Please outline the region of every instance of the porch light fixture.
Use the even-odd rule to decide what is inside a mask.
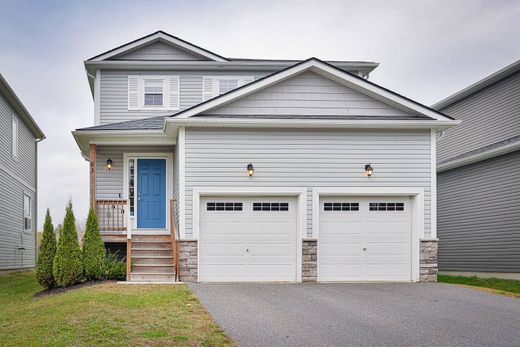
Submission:
[[[106,163],[108,171],[109,170],[111,170],[112,166],[112,160],[110,159],[108,159]]]
[[[374,170],[373,169],[371,165],[372,164],[366,164],[365,167],[365,175],[370,178],[372,175]]]
[[[250,162],[247,166],[247,172],[250,178],[251,177],[254,175],[254,168],[252,164]]]

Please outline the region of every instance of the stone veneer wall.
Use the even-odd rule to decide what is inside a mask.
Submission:
[[[317,282],[317,240],[303,240],[302,245],[302,282]]]
[[[436,282],[437,280],[438,267],[437,260],[437,254],[438,244],[437,240],[421,240],[420,245],[420,282]]]
[[[197,282],[198,272],[198,265],[197,250],[198,246],[197,241],[185,241],[181,240],[179,243],[179,262],[180,280],[184,282]]]

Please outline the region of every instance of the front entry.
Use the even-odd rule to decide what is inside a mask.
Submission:
[[[166,227],[166,159],[138,159],[137,172],[137,228],[162,229]]]

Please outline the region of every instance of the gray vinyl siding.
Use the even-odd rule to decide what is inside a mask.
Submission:
[[[176,111],[138,110],[128,111],[128,75],[133,75],[140,74],[133,71],[109,70],[103,70],[101,73],[100,88],[101,92],[100,97],[100,124],[106,124],[130,120],[136,120],[156,116],[173,114]],[[154,75],[163,76],[176,75],[180,76],[180,110],[184,110],[202,102],[202,82],[203,76],[233,75],[234,76],[252,76],[256,79],[265,76],[268,72],[250,71],[243,71],[237,72],[223,71],[143,71],[141,75]]]
[[[307,187],[308,198],[307,205],[308,236],[312,234],[312,187],[419,187],[425,190],[425,236],[430,237],[431,140],[430,131],[398,131],[386,130],[378,131],[272,130],[231,130],[193,129],[186,129],[186,166],[185,170],[186,216],[186,237],[192,236],[193,187]],[[363,175],[364,164],[371,163],[374,168],[374,175],[370,180]],[[251,162],[255,168],[255,176],[251,179],[246,174],[246,165]]]
[[[396,109],[355,90],[312,72],[306,72],[276,84],[263,90],[219,108],[208,112],[208,114],[231,115],[330,115],[373,116],[410,116],[406,112]]]
[[[173,146],[98,146],[96,153],[96,199],[122,199],[124,195],[123,178],[123,153],[172,153],[174,150]],[[112,160],[113,165],[111,170],[106,169],[106,162],[109,158]]]
[[[438,174],[438,234],[439,242],[438,259],[439,269],[445,271],[490,272],[520,272],[520,175],[520,151],[512,153],[444,172]]]
[[[111,59],[120,60],[167,60],[180,61],[209,60],[206,58],[186,51],[161,42],[155,42],[144,47],[136,49]]]
[[[36,183],[37,172],[36,168],[37,146],[34,135],[19,117],[13,111],[4,98],[0,94],[0,221],[0,270],[31,268],[35,267],[36,251],[36,228],[37,224]],[[31,205],[32,225],[31,230],[24,231],[23,203],[24,193],[31,197]],[[12,115],[18,119],[18,158],[13,158],[12,153]]]
[[[439,139],[437,153],[439,162],[455,156],[520,134],[520,71],[500,81],[449,106],[439,111],[463,121],[459,126],[447,130],[443,138]]]

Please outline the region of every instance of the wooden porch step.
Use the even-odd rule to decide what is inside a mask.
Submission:
[[[143,249],[152,249],[150,248],[157,249],[172,249],[172,245],[171,242],[148,242],[150,241],[143,242],[145,241],[136,242],[132,240],[132,250]]]
[[[164,256],[173,257],[173,250],[171,249],[144,248],[140,249],[136,249],[132,248],[132,258],[141,256],[144,257],[149,257]]]
[[[171,243],[171,236],[169,235],[134,235],[136,234],[132,235],[132,242],[167,242]]]
[[[138,273],[133,272],[131,275],[130,282],[174,282],[175,280],[175,275],[173,274],[157,273]]]
[[[132,264],[137,265],[161,265],[167,265],[172,266],[173,264],[173,257],[167,256],[136,256],[132,257]]]
[[[170,274],[174,274],[174,268],[173,264],[136,264],[132,263],[131,273],[142,273],[146,274],[151,273],[159,273],[163,274],[165,273]]]

